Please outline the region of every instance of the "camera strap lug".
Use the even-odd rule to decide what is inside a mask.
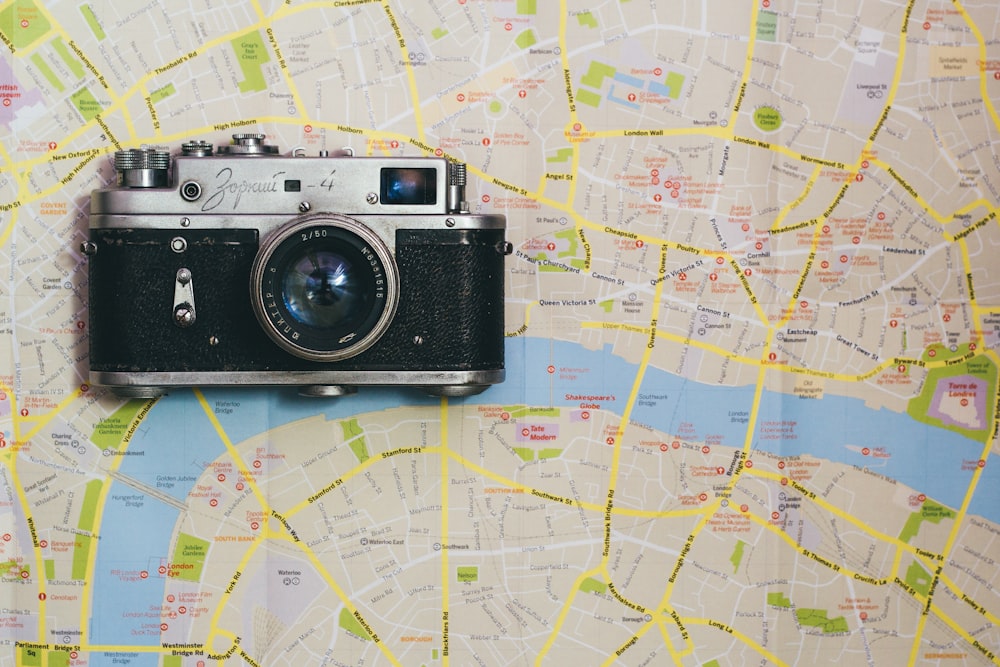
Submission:
[[[176,325],[184,328],[189,327],[195,323],[196,317],[192,272],[187,268],[181,268],[176,272],[174,291],[173,318]]]

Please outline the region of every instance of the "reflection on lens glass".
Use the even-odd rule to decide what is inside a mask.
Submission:
[[[363,301],[362,295],[357,293],[357,283],[353,280],[351,263],[341,256],[329,251],[321,250],[309,253],[292,263],[286,271],[282,285],[283,300],[290,314],[301,323],[318,328],[329,328],[342,325],[356,314]]]
[[[381,175],[382,204],[391,205],[435,204],[436,200],[436,173],[434,169],[426,168],[382,168]]]
[[[390,181],[389,188],[390,201],[411,202],[416,201],[418,196],[422,188],[422,182],[419,178],[420,174],[418,170],[412,169],[400,169],[395,172],[396,179]]]

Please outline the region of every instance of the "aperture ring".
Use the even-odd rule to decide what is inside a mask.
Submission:
[[[391,251],[375,232],[360,222],[339,214],[318,213],[294,219],[264,241],[253,263],[250,284],[253,307],[258,320],[268,337],[281,348],[297,357],[309,360],[332,362],[352,357],[371,347],[389,327],[395,314],[399,293],[398,271]],[[304,263],[317,261],[317,255],[329,263],[338,260],[351,270],[339,277],[360,296],[356,298],[357,312],[338,321],[312,321],[309,313],[298,312],[288,293],[288,274]]]

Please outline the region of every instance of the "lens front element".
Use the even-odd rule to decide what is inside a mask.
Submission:
[[[256,257],[251,275],[251,291],[255,312],[266,333],[276,344],[297,357],[317,361],[335,361],[356,355],[371,346],[384,332],[391,322],[398,298],[398,277],[391,252],[372,230],[355,220],[335,214],[316,214],[292,221],[265,242]]]
[[[326,250],[309,250],[285,271],[281,293],[284,304],[294,319],[299,323],[322,329],[327,329],[349,320],[363,304],[364,298],[362,283],[363,279],[353,264],[342,256]]]

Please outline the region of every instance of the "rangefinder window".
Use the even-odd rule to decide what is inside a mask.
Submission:
[[[381,202],[386,205],[436,205],[436,170],[432,168],[381,168]]]

